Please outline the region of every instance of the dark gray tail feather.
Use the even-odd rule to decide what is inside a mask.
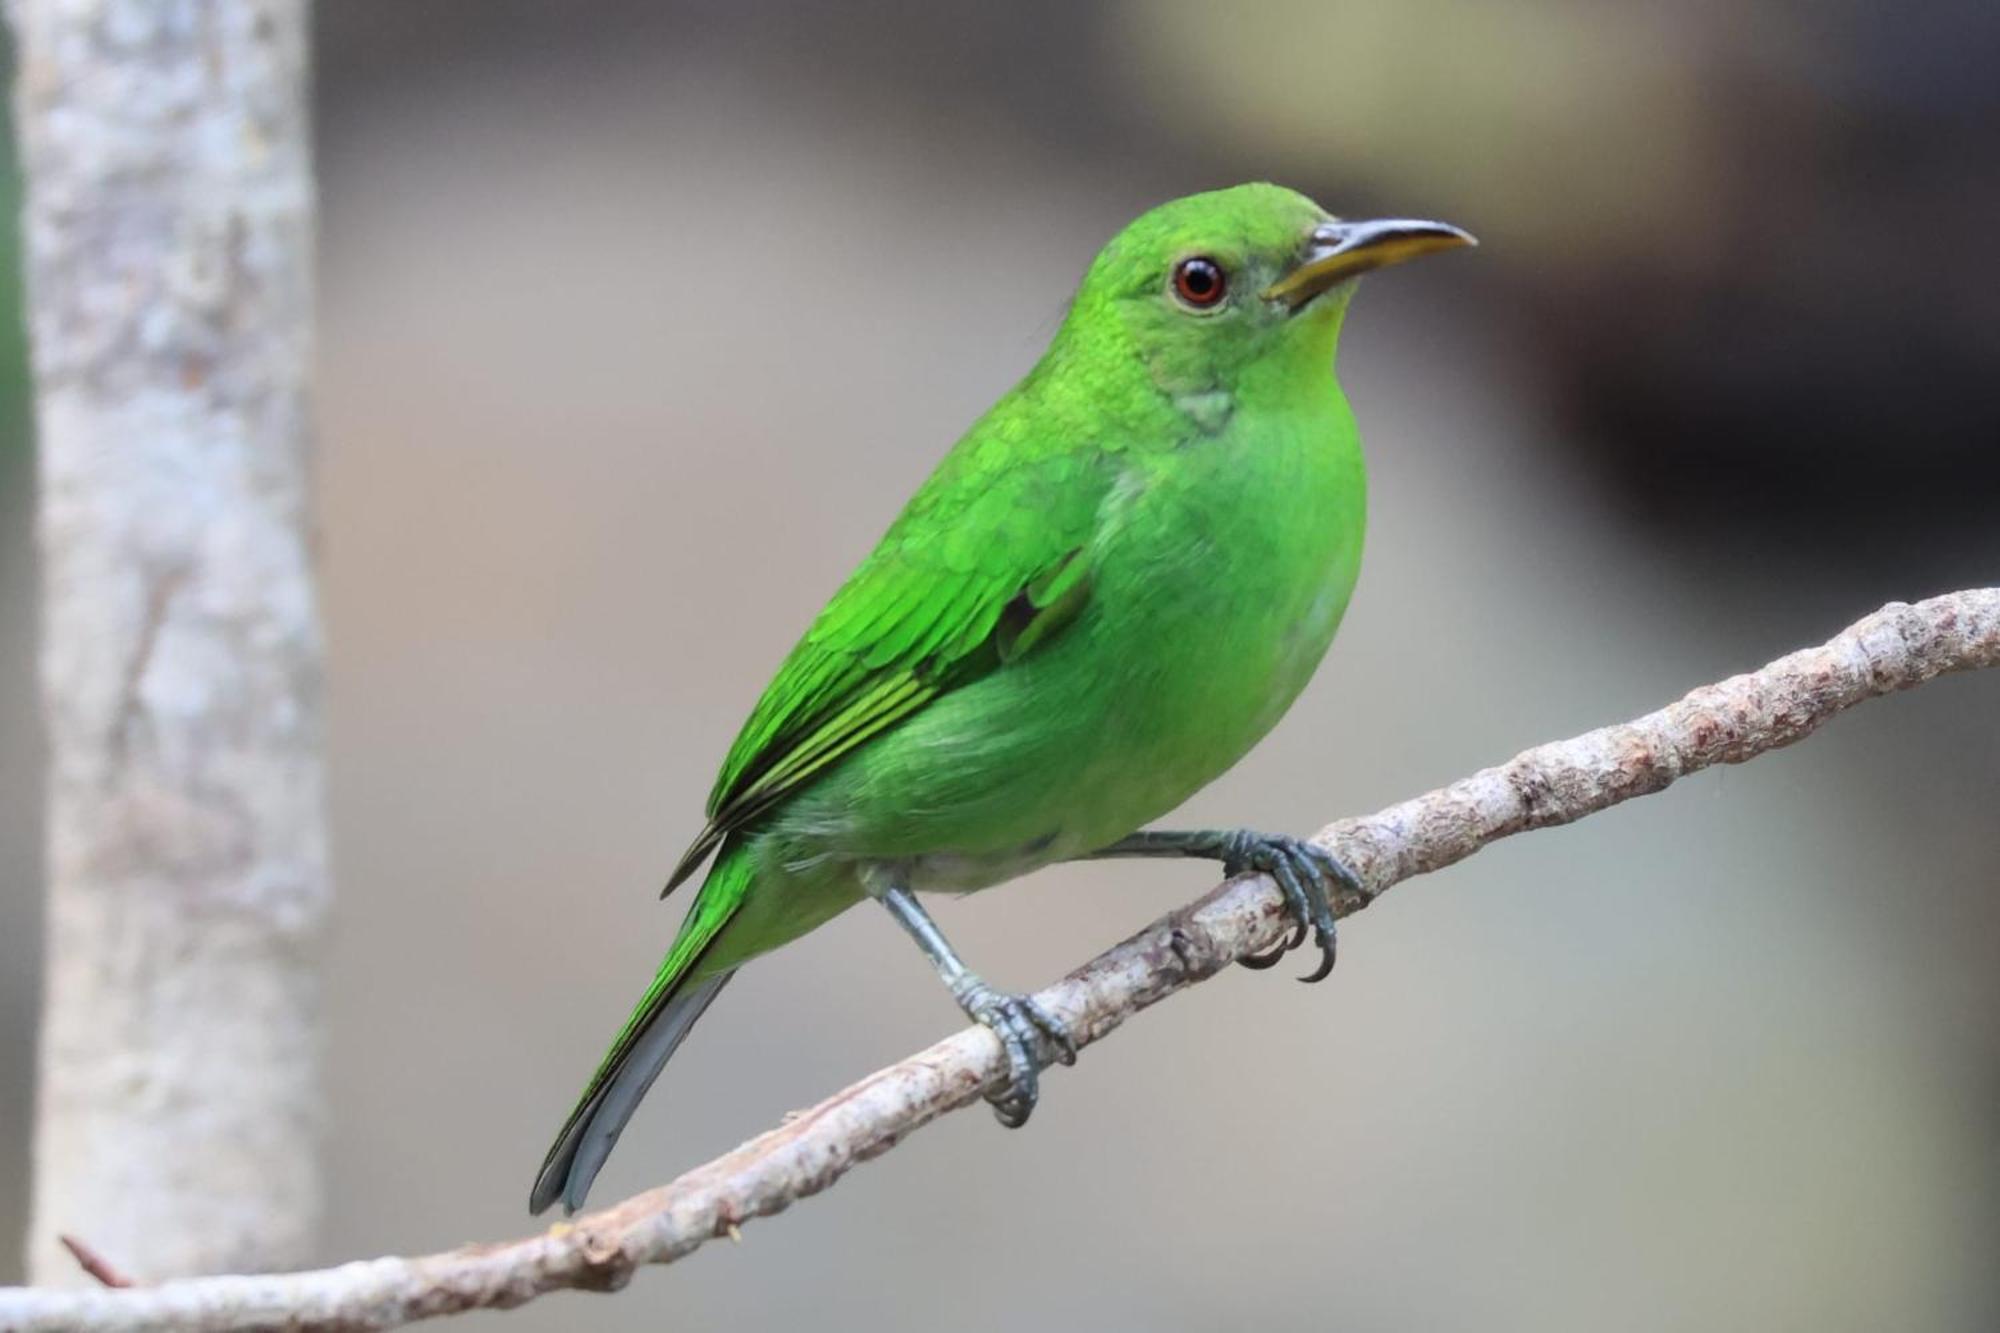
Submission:
[[[696,1022],[730,978],[734,971],[696,980],[678,989],[661,1007],[596,1094],[576,1109],[545,1161],[532,1189],[530,1211],[539,1215],[560,1197],[567,1215],[580,1209],[592,1184],[641,1099]]]

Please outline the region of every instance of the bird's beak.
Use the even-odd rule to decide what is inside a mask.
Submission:
[[[1262,293],[1263,299],[1281,302],[1295,311],[1334,285],[1361,274],[1435,252],[1478,244],[1473,235],[1443,222],[1402,219],[1330,221],[1316,227],[1309,238],[1307,251],[1301,261]]]

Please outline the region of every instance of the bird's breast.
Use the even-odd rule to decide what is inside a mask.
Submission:
[[[1309,679],[1339,622],[1358,568],[1365,506],[1359,453],[1345,413],[1261,421],[1240,408],[1225,431],[1180,449],[1135,459],[1110,492],[1091,546],[1090,597],[1073,622],[1035,650],[934,701],[787,808],[781,821],[808,855],[897,863],[918,887],[968,891],[1099,848],[1163,815],[1233,765],[1276,723]]]
[[[1310,678],[1330,643],[1358,574],[1365,517],[1365,480],[1352,420],[1342,411],[1265,419],[1240,411],[1227,431],[1169,457],[1141,460],[1123,505],[1104,535],[1091,631],[1101,643],[1123,728],[1144,739],[1162,791],[1175,791],[1174,804],[1230,766],[1273,726]]]

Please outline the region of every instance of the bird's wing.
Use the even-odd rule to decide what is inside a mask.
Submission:
[[[941,466],[788,656],[735,740],[708,800],[709,822],[676,867],[664,893],[686,880],[728,833],[757,818],[843,756],[947,692],[1028,653],[1069,624],[1090,597],[1087,544],[1105,491],[1088,456],[1050,453],[1034,459],[1008,458],[1003,448],[974,449],[957,452]]]

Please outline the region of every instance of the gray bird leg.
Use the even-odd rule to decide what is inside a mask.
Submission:
[[[1269,874],[1280,888],[1297,924],[1291,937],[1267,954],[1247,956],[1239,960],[1246,968],[1270,968],[1285,953],[1303,943],[1308,926],[1312,927],[1323,958],[1317,970],[1300,979],[1309,983],[1322,980],[1332,971],[1337,955],[1337,931],[1330,895],[1337,888],[1368,901],[1373,897],[1352,870],[1330,852],[1305,839],[1238,829],[1189,831],[1139,831],[1082,859],[1137,857],[1181,857],[1220,861],[1227,877],[1253,871]]]
[[[1068,1028],[1030,997],[997,992],[966,967],[910,889],[894,884],[873,894],[925,952],[967,1017],[990,1028],[1000,1040],[1008,1058],[1010,1073],[1009,1086],[986,1097],[1000,1122],[1011,1129],[1025,1124],[1038,1101],[1041,1041],[1048,1041],[1053,1059],[1066,1065],[1074,1063],[1077,1048]]]

